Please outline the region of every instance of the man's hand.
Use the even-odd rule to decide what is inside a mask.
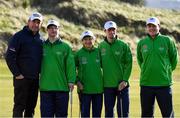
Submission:
[[[127,86],[127,82],[123,81],[120,83],[119,82],[118,90],[120,91],[126,87]]]
[[[15,79],[24,79],[24,76],[21,74],[17,76],[16,75]]]
[[[83,90],[83,86],[79,80],[77,83],[77,86],[81,92]]]
[[[68,83],[69,89],[71,92],[72,92],[74,88],[74,84],[72,83]]]

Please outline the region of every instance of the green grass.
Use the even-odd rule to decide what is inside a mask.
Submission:
[[[10,117],[12,116],[13,100],[13,93],[12,76],[7,67],[4,60],[0,60],[0,109],[0,117]],[[138,78],[139,76],[139,68],[136,62],[134,62],[133,69],[130,80],[130,86],[131,84],[130,91],[130,117],[140,117],[141,109],[140,111],[140,106],[139,89],[140,91]],[[175,77],[173,88],[173,101],[174,105],[175,117],[180,117],[180,90],[180,81],[177,79],[180,78],[180,62],[173,74],[174,79]],[[77,95],[76,91],[76,87],[73,93],[73,107],[72,105],[73,111],[73,117],[75,117],[79,116],[79,104]],[[36,112],[35,117],[40,117],[40,113],[39,98],[38,101],[36,108]],[[155,113],[155,117],[161,117],[161,114],[157,105],[157,103],[156,102]],[[104,108],[103,106],[102,115],[103,117],[104,115]],[[69,106],[69,116],[70,114],[70,104]]]

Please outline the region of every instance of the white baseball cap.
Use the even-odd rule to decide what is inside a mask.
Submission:
[[[84,37],[88,36],[93,37],[91,38],[95,39],[95,37],[92,31],[86,30],[88,31],[85,31],[81,34],[80,39],[81,41]]]
[[[155,17],[151,17],[147,19],[146,24],[146,25],[151,24],[153,24],[157,26],[160,25],[159,19]]]
[[[38,12],[34,12],[34,14],[33,12],[29,18],[29,20],[33,21],[33,20],[37,19],[41,21],[43,20],[43,16],[39,13]]]
[[[115,22],[113,21],[107,21],[104,25],[104,29],[107,30],[110,28],[114,28],[117,29],[117,26]]]
[[[60,26],[58,21],[51,19],[49,21],[48,19],[47,27],[50,25],[56,25],[54,26],[59,27]]]

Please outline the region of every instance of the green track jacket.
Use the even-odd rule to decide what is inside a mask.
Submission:
[[[103,73],[104,87],[118,87],[118,85],[120,81],[124,81],[128,82],[131,73],[132,65],[132,55],[129,46],[125,43],[119,39],[115,39],[113,43],[111,44],[108,43],[105,38],[105,40],[99,44],[100,54],[101,52],[102,63]]]
[[[75,60],[77,68],[78,75],[77,80],[78,81],[80,81],[83,85],[83,91],[81,92],[88,94],[94,94],[103,93],[103,81],[101,68],[100,55],[99,50],[96,48],[91,49],[93,50],[87,50],[87,49],[83,47],[75,54]]]
[[[138,63],[141,69],[140,81],[140,85],[143,86],[170,86],[172,83],[172,77],[171,79],[172,72],[176,67],[178,59],[177,49],[176,48],[174,43],[169,37],[159,34],[154,38],[156,39],[153,39],[149,36],[141,40],[140,41],[137,46],[137,57]]]
[[[71,48],[65,43],[60,40],[55,41],[54,43],[50,43],[48,39],[43,45],[43,56],[41,69],[40,84],[40,90],[43,91],[69,91],[68,83],[74,83],[76,78],[75,64],[74,59]]]

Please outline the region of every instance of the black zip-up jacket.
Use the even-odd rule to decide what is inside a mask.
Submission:
[[[14,77],[15,77],[21,74],[25,77],[23,78],[34,79],[39,78],[40,68],[41,68],[42,50],[42,41],[39,33],[37,33],[34,35],[30,29],[26,26],[22,29],[22,30],[18,32],[13,36],[9,42],[8,48],[6,54],[6,59],[5,57],[8,66]]]

